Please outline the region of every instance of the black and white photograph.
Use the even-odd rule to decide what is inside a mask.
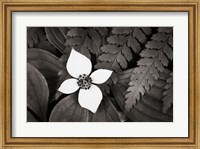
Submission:
[[[142,27],[138,26],[122,27],[72,27],[30,27],[27,27],[27,122],[173,122],[173,27]]]

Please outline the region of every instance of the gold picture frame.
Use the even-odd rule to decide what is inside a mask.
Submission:
[[[0,147],[3,148],[56,148],[92,148],[96,147],[107,148],[136,148],[140,149],[153,148],[151,149],[160,148],[187,148],[195,149],[200,148],[200,124],[199,93],[200,87],[199,89],[200,53],[200,41],[199,43],[200,35],[200,0],[169,0],[171,1],[163,0],[143,0],[139,1],[133,0],[118,0],[120,1],[112,0],[107,1],[105,0],[100,1],[90,0],[42,0],[44,1],[36,0],[0,0],[0,7],[1,11],[0,16],[1,20],[0,27],[0,59],[1,77],[0,81],[1,83],[0,102]],[[157,12],[161,11],[166,12],[188,12],[189,16],[189,90],[189,137],[185,138],[14,138],[11,134],[11,119],[12,115],[11,109],[12,105],[11,96],[11,66],[12,62],[11,55],[12,54],[11,45],[12,28],[11,24],[12,12],[17,12],[20,11],[29,11],[38,12],[51,11],[55,12],[64,11],[135,11],[142,12],[144,11]]]

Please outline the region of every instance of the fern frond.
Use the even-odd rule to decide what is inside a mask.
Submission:
[[[128,64],[132,59],[132,52],[137,53],[141,52],[141,44],[143,44],[147,41],[147,37],[151,32],[151,28],[139,27],[140,28],[120,27],[114,27],[116,28],[112,28],[112,33],[107,39],[107,43],[109,43],[100,48],[102,53],[98,58],[98,62],[96,66],[94,67],[99,68],[105,68],[113,70],[116,72],[127,68]]]
[[[152,40],[150,41],[145,45],[146,49],[141,52],[140,55],[142,57],[138,62],[138,67],[133,70],[134,71],[130,79],[129,86],[127,90],[125,106],[125,109],[128,111],[135,105],[137,101],[139,101],[141,97],[145,94],[145,92],[150,90],[150,88],[159,77],[159,72],[162,72],[164,69],[164,67],[168,66],[169,60],[172,60],[172,47],[169,46],[171,38],[172,38],[173,28],[169,27],[171,28],[159,28],[157,33],[152,36]]]
[[[72,47],[74,48],[81,53],[89,58],[91,58],[91,56],[90,52],[94,54],[99,54],[100,51],[99,50],[101,43],[101,34],[100,36],[99,31],[100,29],[97,30],[97,28],[81,28],[77,27],[75,28],[70,28],[70,29],[67,34],[67,39],[65,44],[66,46],[71,48]]]

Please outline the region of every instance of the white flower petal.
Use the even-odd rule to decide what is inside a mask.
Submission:
[[[78,90],[79,88],[78,83],[77,85],[77,80],[75,79],[68,79],[64,81],[61,85],[58,90],[63,93],[68,94],[72,93]]]
[[[99,69],[95,71],[90,75],[90,76],[92,80],[93,83],[97,84],[101,84],[107,81],[111,75],[113,71],[112,71],[105,69]]]
[[[82,89],[80,89],[78,98],[79,102],[79,103],[81,106],[82,107],[87,109],[94,113],[96,112],[100,104],[103,97],[102,94],[101,90],[95,85],[91,85],[91,86],[88,90]]]
[[[72,48],[68,61],[66,66],[68,73],[72,76],[76,78],[80,77],[78,76],[84,74],[89,75],[91,71],[92,67],[91,61],[85,56],[76,51]]]

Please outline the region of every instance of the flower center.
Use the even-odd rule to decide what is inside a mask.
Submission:
[[[85,74],[81,75],[80,75],[77,82],[78,86],[82,89],[85,89],[86,90],[90,88],[92,84],[92,80],[91,77],[90,77]]]

